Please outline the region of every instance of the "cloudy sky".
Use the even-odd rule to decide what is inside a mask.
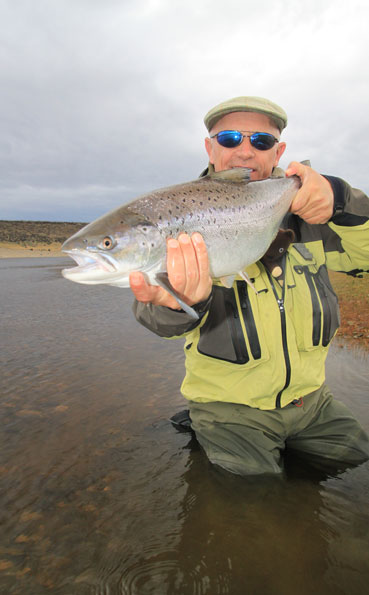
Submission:
[[[206,132],[202,118],[209,108],[223,100],[238,95],[258,95],[268,97],[283,106],[289,117],[289,125],[283,136],[288,146],[281,166],[292,160],[310,159],[317,171],[342,177],[353,185],[369,192],[368,160],[369,136],[369,38],[367,28],[369,13],[367,0],[283,0],[108,0],[0,0],[0,170],[0,219],[89,221],[146,191],[195,178],[207,164],[203,141]]]

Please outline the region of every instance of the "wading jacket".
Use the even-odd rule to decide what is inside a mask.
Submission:
[[[283,407],[292,401],[319,388],[325,380],[325,361],[329,345],[339,325],[339,312],[337,299],[329,280],[327,268],[360,277],[369,272],[369,198],[337,177],[326,176],[334,190],[335,212],[328,224],[310,225],[295,215],[287,214],[282,227],[294,230],[295,240],[286,251],[281,261],[282,283],[278,282],[260,260],[246,269],[258,293],[254,292],[240,277],[236,277],[232,288],[227,288],[215,279],[211,295],[207,301],[195,306],[201,318],[197,322],[184,312],[135,301],[133,308],[138,321],[159,336],[170,338],[185,337],[186,374],[181,389],[187,399],[200,402],[217,401],[239,403],[262,409]]]

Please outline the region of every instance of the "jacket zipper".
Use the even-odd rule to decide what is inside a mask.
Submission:
[[[331,324],[331,313],[328,301],[327,293],[324,285],[318,277],[317,275],[315,278],[315,282],[317,289],[321,302],[323,310],[323,323],[322,344],[324,347],[328,345],[329,341],[329,335]]]
[[[313,323],[312,340],[313,346],[319,345],[321,332],[321,310],[318,298],[317,290],[313,281],[312,276],[308,268],[309,267],[304,266],[303,268],[306,280],[308,286],[310,291],[313,309]]]
[[[285,363],[286,369],[286,378],[285,383],[283,387],[279,392],[276,397],[276,408],[281,408],[281,397],[284,390],[289,386],[291,378],[291,364],[288,349],[287,341],[286,318],[284,299],[285,295],[285,257],[282,264],[283,272],[283,282],[282,297],[279,297],[275,286],[274,281],[269,271],[266,269],[272,289],[278,305],[280,313],[281,320],[282,342]]]
[[[254,318],[248,293],[248,288],[243,281],[237,281],[237,288],[239,296],[241,309],[245,326],[249,341],[251,352],[254,360],[261,359],[261,348],[259,340],[256,326]]]

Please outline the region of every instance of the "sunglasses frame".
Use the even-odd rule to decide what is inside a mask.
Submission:
[[[275,136],[270,133],[257,131],[255,132],[251,132],[248,134],[244,134],[243,132],[236,130],[224,130],[210,136],[210,138],[216,138],[219,145],[223,147],[232,149],[237,147],[241,145],[244,139],[245,138],[249,138],[252,146],[256,149],[262,151],[270,150],[275,144],[281,142]],[[228,147],[220,142],[218,138],[219,135],[225,133],[236,133],[241,136],[240,142],[239,142],[233,146]],[[274,140],[273,146],[262,148],[255,146],[254,142],[257,142],[257,138],[252,138],[260,135],[264,135]]]

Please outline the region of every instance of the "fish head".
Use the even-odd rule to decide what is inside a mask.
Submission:
[[[149,272],[151,268],[157,266],[163,260],[163,242],[157,227],[141,215],[129,211],[123,207],[100,218],[84,227],[64,242],[61,250],[67,254],[76,262],[77,266],[61,270],[62,274],[66,279],[85,284],[108,284],[123,287],[129,287],[129,274],[133,271]]]

